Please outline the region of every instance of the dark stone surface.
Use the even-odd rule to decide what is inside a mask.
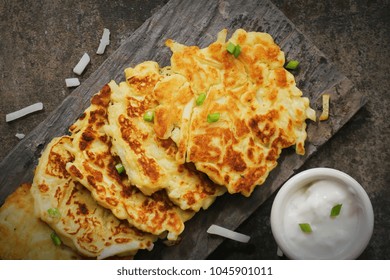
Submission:
[[[78,76],[71,71],[85,52],[91,55],[91,62],[85,71],[79,78],[81,82],[87,78],[121,45],[122,41],[126,38],[159,8],[165,4],[168,0],[160,1],[139,0],[133,1],[10,1],[0,0],[0,71],[1,75],[0,90],[0,138],[2,148],[0,152],[0,162],[19,141],[15,136],[16,132],[27,134],[50,114],[72,90],[65,87],[65,78]],[[44,103],[44,110],[10,123],[4,122],[6,114],[40,101]],[[110,43],[104,55],[95,55],[103,31],[103,27],[111,30]]]
[[[76,76],[71,71],[84,52],[91,53],[91,63],[80,78],[81,82],[97,69],[102,62],[120,46],[121,42],[167,1],[10,1],[0,0],[0,139],[0,161],[19,142],[14,135],[18,132],[27,134],[47,117],[72,90],[65,87],[64,78]],[[389,146],[390,142],[389,77],[390,67],[388,61],[390,54],[390,1],[364,1],[360,0],[342,1],[292,1],[272,0],[286,15],[357,87],[359,91],[364,92],[368,100],[364,108],[307,162],[302,169],[321,166],[339,169],[349,174],[362,184],[371,198],[375,214],[375,225],[372,240],[360,259],[390,259],[390,153]],[[210,258],[231,259],[276,259],[276,247],[270,228],[269,216],[274,196],[272,196],[237,230],[252,236],[250,243],[243,245],[227,240]],[[39,101],[43,101],[45,110],[11,123],[5,123],[5,114]],[[111,30],[111,43],[102,57],[95,54],[104,26]]]

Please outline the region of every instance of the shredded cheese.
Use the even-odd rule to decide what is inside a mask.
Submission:
[[[39,102],[23,108],[17,111],[10,113],[6,115],[6,122],[10,122],[15,120],[32,113],[43,109],[43,103],[41,102]]]
[[[101,38],[99,46],[97,51],[96,54],[103,54],[105,50],[106,46],[108,46],[110,42],[109,39],[110,33],[109,29],[105,28],[104,27],[102,38]]]
[[[25,136],[25,134],[21,133],[16,133],[15,136],[16,137],[20,140],[24,138]]]
[[[80,82],[78,78],[69,78],[65,79],[66,86],[69,87],[76,87],[80,85]]]
[[[246,243],[250,240],[250,236],[249,236],[233,231],[217,225],[212,224],[208,229],[206,233],[213,234],[228,238],[239,242]]]
[[[86,53],[84,53],[84,54],[76,66],[74,67],[73,72],[77,74],[77,75],[81,75],[89,63],[90,62],[90,58],[88,54]]]
[[[323,94],[322,97],[322,107],[323,105],[321,116],[320,114],[319,120],[322,121],[327,120],[329,117],[329,109],[330,95],[328,94]]]

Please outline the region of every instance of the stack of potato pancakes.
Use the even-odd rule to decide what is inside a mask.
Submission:
[[[296,86],[293,75],[284,69],[285,56],[269,34],[238,29],[227,42],[227,30],[222,30],[214,43],[202,49],[196,46],[185,46],[168,39],[166,45],[172,50],[171,65],[163,68],[153,61],[147,61],[125,70],[125,81],[119,84],[111,81],[92,97],[90,105],[81,116],[69,129],[70,134],[53,139],[45,148],[39,160],[32,183],[21,186],[7,199],[0,211],[0,259],[132,258],[139,249],[152,249],[155,241],[159,239],[178,241],[187,221],[202,209],[206,209],[220,196],[226,192],[250,196],[256,186],[261,185],[275,166],[282,149],[295,145],[297,154],[305,154],[306,120],[315,118],[315,112],[309,107],[309,101]]]

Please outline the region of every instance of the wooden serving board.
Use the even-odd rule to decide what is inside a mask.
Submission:
[[[308,122],[308,137],[305,156],[297,156],[291,148],[283,152],[277,168],[272,171],[265,184],[257,188],[249,199],[239,195],[226,195],[220,198],[206,211],[199,212],[193,219],[186,223],[186,229],[180,244],[170,247],[156,246],[156,250],[141,255],[149,258],[170,259],[205,259],[224,239],[208,235],[205,230],[214,223],[234,230],[246,219],[299,168],[311,156],[345,124],[365,103],[364,96],[356,90],[352,83],[332,65],[322,53],[271,3],[267,0],[191,1],[171,0],[130,36],[117,51],[110,56],[85,82],[71,93],[53,113],[18,144],[0,164],[0,205],[4,202],[5,198],[23,182],[32,182],[33,172],[43,148],[53,137],[66,134],[69,126],[73,123],[89,104],[91,96],[97,92],[112,79],[119,82],[124,80],[124,69],[146,60],[155,60],[162,66],[168,65],[171,52],[163,45],[166,39],[171,38],[183,44],[205,47],[216,39],[217,32],[226,27],[231,35],[236,28],[243,28],[248,31],[269,32],[285,53],[287,59],[296,59],[301,62],[299,71],[294,73],[298,86],[311,101],[312,107],[319,111],[321,107],[321,94],[326,93],[331,94],[330,120],[323,122]]]

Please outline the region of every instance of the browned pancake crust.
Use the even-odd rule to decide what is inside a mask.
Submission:
[[[126,219],[130,224],[143,231],[158,235],[167,232],[170,238],[176,239],[184,229],[184,222],[193,216],[193,212],[182,210],[171,202],[164,191],[155,192],[152,196],[146,196],[134,186],[130,185],[129,181],[125,173],[120,175],[115,167],[121,160],[111,154],[111,138],[105,133],[104,126],[108,124],[107,115],[107,108],[110,102],[111,90],[109,85],[105,85],[101,91],[92,98],[91,105],[84,113],[75,124],[71,126],[73,149],[71,152],[74,159],[68,163],[66,167],[68,172],[72,175],[73,179],[83,184],[86,188],[90,190],[93,197],[100,205],[112,211],[114,215],[120,219]]]
[[[263,183],[271,170],[275,167],[282,149],[295,145],[297,154],[305,154],[304,143],[306,136],[306,121],[311,110],[308,99],[302,96],[302,92],[296,87],[294,77],[284,69],[284,55],[268,33],[248,32],[238,29],[228,41],[241,47],[241,53],[236,57],[227,51],[226,30],[220,31],[217,41],[204,49],[194,46],[185,46],[170,40],[166,41],[173,53],[171,60],[171,71],[185,77],[189,82],[195,98],[206,93],[205,103],[193,107],[187,140],[186,161],[194,163],[197,169],[205,173],[216,183],[227,187],[229,193],[241,193],[246,196],[250,195],[255,187]],[[220,113],[219,121],[211,123],[207,122],[208,114]],[[167,116],[173,108],[164,109]],[[157,130],[164,126],[157,124]],[[158,134],[163,135],[166,131],[162,131]],[[168,117],[161,116],[162,121]]]
[[[121,159],[131,182],[145,194],[150,195],[161,190],[165,190],[170,200],[181,208],[196,211],[202,208],[206,209],[219,195],[223,194],[225,190],[197,171],[189,169],[187,164],[180,163],[175,159],[179,149],[177,144],[170,138],[162,139],[158,137],[154,129],[153,122],[144,121],[144,114],[149,111],[155,112],[155,123],[160,123],[158,119],[156,96],[162,95],[171,100],[167,96],[177,94],[171,89],[184,88],[179,84],[183,81],[175,81],[173,77],[163,75],[157,63],[148,61],[140,64],[133,68],[126,69],[126,81],[118,85],[112,82],[109,84],[114,93],[112,95],[112,103],[109,107],[109,125],[106,130],[112,139],[112,151]]]
[[[71,176],[66,170],[66,164],[75,158],[69,151],[72,146],[72,140],[67,135],[59,138],[55,138],[49,143],[41,157],[35,173],[31,191],[34,198],[35,210],[38,216],[52,227],[61,238],[65,244],[75,249],[81,254],[88,257],[93,257],[104,258],[118,254],[134,255],[138,249],[142,249],[151,248],[156,238],[155,236],[142,232],[132,227],[125,221],[120,221],[108,210],[98,205],[95,200],[91,197],[90,192],[80,184],[72,180]],[[52,216],[47,210],[50,209],[58,209],[60,216]]]

